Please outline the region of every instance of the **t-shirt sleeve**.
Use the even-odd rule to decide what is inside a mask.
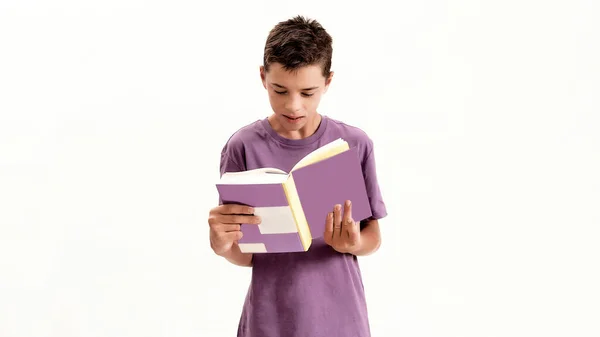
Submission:
[[[220,176],[227,172],[239,172],[244,170],[242,163],[244,159],[240,153],[242,151],[237,151],[229,147],[227,144],[223,149],[221,153],[220,166]]]
[[[366,156],[363,163],[363,172],[368,196],[372,212],[372,216],[368,220],[384,218],[387,214],[387,210],[382,195],[377,176],[375,155],[372,141],[369,141],[366,151]]]
[[[220,176],[227,172],[239,172],[245,170],[243,162],[245,164],[243,146],[240,142],[235,142],[234,139],[230,139],[225,145],[221,151],[220,166]],[[220,197],[217,204],[222,205],[223,203]]]

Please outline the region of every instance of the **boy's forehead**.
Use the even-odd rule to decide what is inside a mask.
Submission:
[[[298,69],[288,70],[284,69],[281,64],[275,63],[270,65],[267,75],[267,80],[272,84],[276,84],[291,89],[296,89],[300,90],[308,88],[321,86],[325,79],[322,74],[320,65],[310,65],[297,68]]]

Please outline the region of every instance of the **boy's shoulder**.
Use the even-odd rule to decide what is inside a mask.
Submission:
[[[258,140],[264,140],[266,137],[266,133],[264,129],[261,124],[262,120],[259,119],[244,125],[233,131],[229,137],[226,141],[223,147],[223,151],[239,150],[243,149],[245,144],[250,144],[254,143]]]
[[[349,143],[350,147],[358,147],[361,152],[367,155],[373,150],[374,143],[371,137],[366,131],[359,127],[355,125],[336,119],[327,116],[328,120],[328,132],[336,137],[342,138]]]
[[[328,119],[328,128],[335,129],[336,132],[342,133],[348,137],[364,141],[370,140],[370,138],[366,131],[356,125],[350,124],[341,120],[326,116],[323,117]]]
[[[256,144],[256,141],[264,137],[264,132],[261,132],[261,120],[256,120],[245,125],[235,130],[225,142],[221,150],[221,167],[229,171],[232,170],[245,170],[246,144]]]
[[[226,144],[230,144],[241,145],[246,142],[254,139],[261,136],[261,130],[264,130],[261,126],[262,120],[259,119],[244,125],[233,131],[230,136],[226,142]]]

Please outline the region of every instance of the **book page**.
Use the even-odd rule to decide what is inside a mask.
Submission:
[[[349,144],[344,140],[338,137],[338,139],[323,146],[315,150],[307,155],[302,159],[293,167],[291,171],[293,171],[300,168],[328,158],[343,152],[349,149]]]
[[[262,222],[257,226],[261,234],[277,234],[294,233],[298,232],[292,212],[291,207],[289,206],[280,206],[276,207],[254,207],[254,214],[262,218]]]
[[[252,170],[236,172],[228,172],[222,175],[219,181],[220,184],[231,184],[229,185],[238,184],[280,184],[286,181],[288,177],[288,174],[282,170],[274,168],[261,168]]]

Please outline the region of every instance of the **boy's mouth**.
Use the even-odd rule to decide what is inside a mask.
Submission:
[[[303,118],[304,116],[295,117],[291,117],[286,115],[284,115],[288,120],[293,121],[297,121]]]

